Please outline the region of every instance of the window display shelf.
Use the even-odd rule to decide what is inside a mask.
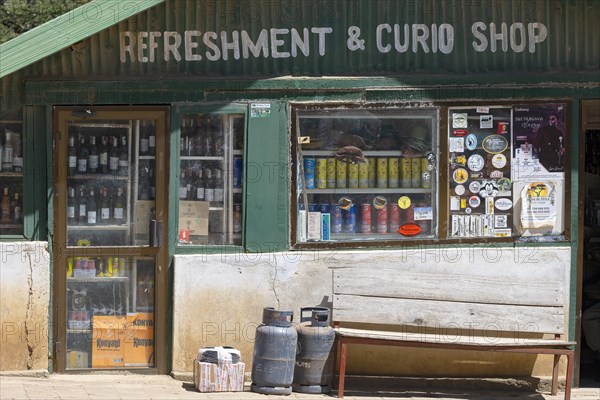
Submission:
[[[81,230],[86,230],[103,231],[126,230],[130,229],[128,225],[74,225],[66,227],[69,230],[74,230],[72,231]]]
[[[16,229],[21,229],[22,227],[22,225],[20,224],[0,224],[0,229],[5,229],[9,230]]]
[[[401,157],[403,154],[403,152],[398,150],[385,150],[381,151],[377,150],[366,150],[362,152],[363,156],[368,157]],[[339,148],[333,148],[330,150],[302,150],[303,156],[322,156],[333,157],[335,153]]]
[[[73,334],[90,334],[92,333],[92,329],[72,329],[68,328],[67,331],[68,333]]]
[[[123,124],[105,123],[97,123],[75,122],[70,122],[69,125],[72,126],[87,128],[106,128],[129,129],[131,125],[127,124]]]
[[[200,161],[204,160],[205,161],[223,161],[225,157],[221,156],[182,156],[179,158],[183,161],[192,161],[196,160]]]
[[[155,156],[147,155],[141,155],[140,157],[139,155],[139,160],[155,160]]]
[[[95,283],[100,282],[114,282],[119,281],[128,282],[130,277],[86,277],[67,277],[67,282],[70,283],[86,283],[91,282]]]
[[[325,189],[306,189],[306,194],[366,194],[373,195],[382,193],[403,194],[414,194],[431,193],[433,189],[413,188],[327,188]]]
[[[79,180],[117,180],[126,181],[130,178],[127,176],[116,175],[106,174],[88,174],[82,175],[84,174],[80,175],[72,175],[68,177],[68,179]]]
[[[21,178],[23,177],[23,173],[21,172],[0,172],[0,177],[7,178]]]

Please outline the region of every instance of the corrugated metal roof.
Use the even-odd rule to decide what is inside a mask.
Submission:
[[[12,73],[80,41],[147,9],[163,2],[165,0],[94,0],[46,23],[26,32],[12,40],[0,45],[0,78]]]

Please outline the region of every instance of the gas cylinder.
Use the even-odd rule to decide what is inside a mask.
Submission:
[[[297,331],[292,325],[293,311],[279,311],[267,306],[263,310],[262,324],[257,327],[254,346],[253,361],[251,376],[252,380],[251,391],[264,394],[291,395],[297,342]]]
[[[298,346],[293,384],[293,390],[297,392],[310,393],[327,393],[331,391],[331,386],[333,363],[333,348],[335,337],[335,332],[329,325],[329,309],[321,307],[303,307],[301,311],[301,321],[297,328],[298,334]]]

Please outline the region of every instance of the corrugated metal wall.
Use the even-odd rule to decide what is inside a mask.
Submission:
[[[253,78],[288,75],[307,76],[356,75],[477,74],[549,71],[563,73],[598,71],[600,63],[600,2],[596,0],[416,0],[412,1],[390,0],[237,0],[171,0],[101,32],[86,40],[32,65],[2,80],[2,110],[20,102],[21,79],[160,79],[191,76],[212,77],[224,76]],[[285,58],[262,57],[234,60],[230,51],[228,60],[210,61],[204,56],[202,61],[164,61],[162,42],[164,34],[160,37],[155,62],[120,62],[119,32],[130,31],[177,31],[183,38],[185,30],[228,32],[246,30],[254,41],[262,30],[273,28],[303,29],[312,27],[331,27],[334,31],[326,39],[326,53],[322,57],[317,54],[317,35],[310,34],[310,55]],[[427,25],[447,23],[454,27],[455,43],[451,54],[416,51],[397,52],[392,45],[391,52],[383,54],[377,50],[375,36],[376,26],[383,23],[402,25],[420,23]],[[548,28],[548,37],[531,53],[526,49],[521,52],[506,50],[474,52],[471,25],[478,20],[486,25],[485,35],[489,38],[489,23],[518,23],[541,22]],[[347,48],[348,30],[351,26],[360,27],[365,49],[352,51]],[[207,49],[198,36],[199,47],[195,50],[203,56]],[[393,33],[386,36],[386,43],[393,39]],[[280,48],[289,51],[289,42]],[[184,57],[183,43],[180,50]]]

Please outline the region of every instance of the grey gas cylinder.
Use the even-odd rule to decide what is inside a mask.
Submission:
[[[293,384],[293,390],[297,392],[310,393],[327,393],[331,391],[331,387],[333,364],[333,349],[335,338],[335,331],[329,325],[329,309],[321,307],[306,307],[301,309],[301,321],[297,328],[298,334],[298,346]]]
[[[254,345],[253,362],[251,375],[252,379],[251,391],[264,394],[285,395],[291,395],[297,342],[297,331],[292,325],[293,311],[279,311],[266,306],[263,310],[262,324],[257,327]]]

